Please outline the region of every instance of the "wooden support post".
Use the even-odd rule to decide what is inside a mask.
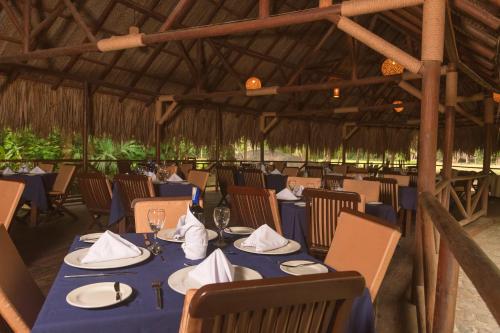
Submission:
[[[155,160],[157,164],[160,164],[161,160],[161,133],[163,126],[161,122],[162,115],[163,109],[163,102],[159,100],[157,100],[155,106],[155,125],[154,129],[155,137]]]
[[[264,164],[265,160],[265,134],[263,133],[261,133],[260,148],[260,160],[261,164]]]
[[[309,161],[309,150],[310,146],[311,132],[311,124],[309,121],[307,131],[307,138],[306,145],[305,150],[306,148],[305,155],[305,165],[307,165]]]
[[[345,139],[343,139],[342,142],[342,164],[346,164],[346,155],[347,143]]]
[[[83,119],[82,137],[83,145],[83,169],[86,173],[88,169],[88,145],[89,129],[90,119],[92,104],[92,98],[90,94],[90,90],[91,88],[89,83],[85,81],[84,86],[84,103],[83,108],[84,106]]]
[[[269,17],[270,13],[270,0],[259,0],[259,17],[260,19]]]
[[[222,131],[222,113],[219,106],[218,106],[217,111],[217,117],[216,132],[217,136],[216,141],[216,158],[217,164],[219,163],[220,159],[220,151],[222,143],[223,132]]]
[[[24,31],[23,42],[23,49],[24,53],[28,53],[30,50],[30,41],[31,19],[31,1],[26,0],[24,4],[23,11],[23,27]]]
[[[452,333],[455,314],[458,282],[459,266],[454,256],[450,250],[445,240],[441,237],[437,276],[435,310],[434,316],[433,331],[437,332]],[[445,180],[450,180],[452,177],[452,161],[454,141],[455,117],[455,108],[457,101],[457,92],[458,74],[454,64],[449,64],[446,79],[446,101],[445,122],[443,152],[443,175]],[[448,185],[443,192],[444,198],[443,204],[445,209],[449,209],[450,195],[450,188]]]
[[[494,123],[494,102],[491,97],[484,100],[484,121],[485,127],[484,125],[485,135],[484,151],[483,162],[483,173],[488,173],[490,169],[491,162],[492,146],[492,138]]]

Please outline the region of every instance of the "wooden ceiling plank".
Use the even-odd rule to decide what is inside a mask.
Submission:
[[[4,9],[11,22],[14,26],[18,32],[20,36],[24,37],[24,32],[23,28],[11,6],[8,2],[7,0],[0,0],[0,4]]]
[[[222,54],[218,48],[213,42],[211,39],[206,39],[206,41],[210,46],[225,68],[230,75],[236,80],[237,84],[242,91],[246,88],[242,82],[242,76],[235,70],[233,66],[230,65],[226,59]]]
[[[23,52],[27,53],[28,52],[30,51],[30,41],[31,19],[31,1],[25,1],[23,8],[23,33],[24,31],[23,38]]]
[[[80,27],[85,34],[88,40],[95,43],[97,40],[93,32],[83,18],[74,5],[71,0],[63,0],[66,6],[70,12],[78,26]]]

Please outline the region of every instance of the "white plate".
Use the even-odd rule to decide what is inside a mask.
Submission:
[[[133,294],[133,289],[127,284],[120,283],[121,300],[116,300],[116,293],[114,289],[114,282],[102,282],[82,286],[71,291],[66,297],[67,303],[76,307],[89,309],[106,307],[118,304],[129,298]]]
[[[164,229],[159,231],[157,237],[158,238],[166,241],[178,243],[182,243],[184,242],[184,238],[178,239],[173,238],[173,236],[175,232],[175,228],[167,228],[169,229]],[[208,234],[208,239],[209,241],[214,239],[218,237],[218,235],[215,231],[208,229],[206,229]]]
[[[295,206],[302,207],[306,207],[306,203],[304,202],[298,202],[294,204]]]
[[[365,203],[367,204],[374,205],[379,205],[384,203],[382,202],[376,201],[373,201]]]
[[[224,231],[225,233],[235,235],[249,235],[256,230],[250,227],[238,226],[233,226],[235,227],[225,228]]]
[[[95,270],[104,269],[120,268],[130,266],[144,261],[149,258],[151,253],[145,248],[139,247],[142,253],[140,256],[135,257],[131,258],[119,259],[101,262],[84,264],[81,261],[86,255],[90,248],[81,249],[74,251],[70,253],[65,256],[64,261],[67,265],[78,268]]]
[[[79,240],[86,243],[95,243],[97,240],[103,233],[92,233],[90,234],[82,235]]]
[[[186,294],[186,291],[190,289],[199,289],[202,285],[198,282],[188,277],[188,273],[197,266],[189,266],[181,269],[173,273],[168,279],[168,285],[175,291],[182,294]],[[234,281],[255,280],[262,279],[262,275],[258,272],[252,269],[242,266],[234,265],[235,271]]]
[[[296,198],[294,199],[278,199],[278,201],[285,202],[294,202],[300,200],[300,198]]]
[[[309,263],[313,261],[305,260],[290,260],[280,264],[280,269],[284,272],[291,275],[296,275],[296,276],[313,274],[326,273],[328,272],[328,268],[322,264],[318,263],[314,265],[310,265],[297,267],[289,267],[283,266],[283,264],[292,265],[297,265]]]
[[[234,242],[234,246],[238,249],[242,251],[256,254],[271,255],[279,255],[288,254],[296,252],[300,250],[301,246],[298,242],[289,239],[288,244],[280,248],[268,251],[262,252],[258,252],[255,247],[251,247],[243,246],[242,243],[249,237],[239,239]]]

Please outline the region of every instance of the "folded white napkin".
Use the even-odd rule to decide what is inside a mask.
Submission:
[[[167,180],[171,182],[180,182],[184,180],[176,174],[172,174]]]
[[[261,164],[261,170],[263,173],[267,173],[266,167],[265,164]]]
[[[184,242],[182,245],[186,258],[192,260],[201,259],[205,257],[208,244],[208,235],[204,225],[193,215],[188,206],[186,215],[180,218],[174,234],[174,238],[179,239],[184,237]]]
[[[278,169],[275,169],[269,173],[273,174],[280,175],[281,175],[281,173]]]
[[[294,191],[293,189],[293,194],[298,197],[301,197],[302,195],[303,189],[304,191],[304,186],[300,185],[299,186],[295,186]]]
[[[292,191],[287,188],[284,188],[283,190],[279,192],[276,196],[278,200],[295,200],[299,199],[292,193]]]
[[[39,167],[37,166],[31,170],[30,173],[37,174],[45,174],[46,172],[42,169]]]
[[[141,250],[136,246],[118,235],[108,230],[100,236],[100,238],[90,247],[86,256],[82,259],[81,263],[94,263],[120,259],[137,257],[142,254]]]
[[[15,173],[8,167],[7,167],[3,170],[2,174],[5,175],[12,175]]]
[[[234,281],[234,267],[221,250],[217,249],[191,271],[188,274],[188,276],[203,285],[217,283],[231,282]]]
[[[356,174],[354,177],[354,179],[359,180],[363,180],[363,176],[360,174]]]
[[[21,166],[18,170],[18,173],[27,173],[29,172],[29,168],[25,166],[22,167]]]
[[[255,247],[257,252],[263,252],[272,250],[283,247],[288,244],[288,240],[280,235],[266,224],[264,224],[253,232],[242,244],[243,246],[250,247]]]

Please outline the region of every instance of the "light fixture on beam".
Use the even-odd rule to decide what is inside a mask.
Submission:
[[[493,100],[498,103],[500,103],[500,93],[493,92]]]
[[[402,65],[391,59],[387,59],[382,63],[381,67],[381,71],[384,76],[398,75],[403,73],[404,69]]]
[[[252,90],[259,89],[262,87],[260,79],[256,77],[252,77],[248,78],[245,84],[246,89],[248,90]]]
[[[398,113],[402,112],[404,109],[404,107],[402,106],[398,107],[393,107],[393,110]],[[399,100],[396,100],[391,104],[396,105],[394,104],[401,105],[403,104],[403,102]]]
[[[340,98],[340,88],[336,87],[333,90],[333,92],[332,97],[336,99]]]

